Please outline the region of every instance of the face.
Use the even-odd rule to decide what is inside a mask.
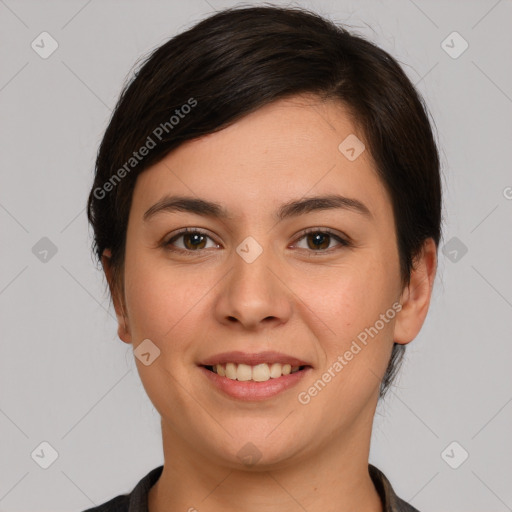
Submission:
[[[403,312],[399,312],[402,295],[394,220],[390,198],[377,175],[368,149],[354,159],[351,150],[337,148],[351,134],[365,141],[340,103],[296,96],[264,107],[222,131],[185,143],[137,178],[127,229],[124,275],[124,321],[117,298],[120,337],[136,349],[150,353],[145,362],[135,359],[144,388],[162,418],[164,437],[196,454],[199,459],[236,467],[246,452],[262,465],[271,464],[278,467],[313,455],[335,444],[347,453],[368,435],[378,397],[379,385],[388,363],[397,326]],[[248,356],[265,352],[269,363],[289,360],[301,370],[265,381],[243,381],[247,367],[238,368],[238,381],[202,367],[222,353],[235,351],[239,355],[220,356],[221,363],[251,362]],[[218,216],[212,208],[192,211],[183,201],[178,209],[164,203],[172,195],[213,203],[226,215]],[[248,370],[253,379],[269,377],[260,357]],[[311,201],[325,196],[348,198],[339,202]],[[278,375],[287,368],[273,365]],[[418,330],[423,317],[415,323]]]

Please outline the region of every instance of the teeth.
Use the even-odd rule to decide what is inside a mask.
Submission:
[[[238,364],[236,372],[236,380],[241,381],[246,381],[251,380],[252,376],[252,370],[251,366],[244,364]]]
[[[252,380],[259,382],[263,382],[269,380],[271,377],[271,372],[269,367],[268,364],[263,363],[252,367]]]
[[[274,363],[270,368],[270,377],[273,378],[277,378],[281,376],[282,374],[282,365],[278,363]]]
[[[226,366],[225,376],[233,380],[236,380],[237,376],[237,372],[236,365],[233,363],[227,363]],[[217,365],[217,369],[218,367],[220,365]]]
[[[229,378],[230,380],[265,382],[272,378],[278,378],[282,376],[299,371],[299,366],[293,367],[289,364],[272,363],[271,365],[264,363],[252,366],[246,364],[226,363],[225,365],[219,364],[213,366],[213,371],[220,376]]]

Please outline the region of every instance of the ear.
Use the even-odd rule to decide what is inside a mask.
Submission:
[[[425,320],[428,310],[437,267],[437,250],[435,242],[432,238],[428,238],[424,243],[421,253],[414,261],[414,268],[411,272],[411,278],[410,283],[402,292],[400,301],[402,308],[396,316],[394,335],[394,342],[401,344],[406,344],[412,341],[418,334]]]
[[[132,340],[127,317],[123,303],[122,296],[121,298],[114,284],[113,275],[111,264],[111,253],[110,249],[105,249],[102,254],[102,265],[109,286],[110,292],[114,306],[118,323],[118,335],[120,339],[126,343],[131,343]]]

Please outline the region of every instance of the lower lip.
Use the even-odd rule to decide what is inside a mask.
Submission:
[[[296,385],[313,368],[307,367],[302,370],[282,376],[276,379],[272,378],[265,382],[247,381],[239,381],[220,376],[204,367],[200,365],[200,369],[210,381],[219,389],[226,394],[234,398],[242,400],[255,401],[263,400],[274,396]]]

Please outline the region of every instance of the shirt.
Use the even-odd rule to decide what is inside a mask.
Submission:
[[[163,465],[152,470],[139,481],[131,493],[118,496],[99,506],[85,510],[84,512],[148,512],[148,493],[150,489],[156,482],[162,473]],[[383,512],[420,512],[397,496],[385,475],[377,468],[369,463],[369,471],[370,475],[383,504]]]

